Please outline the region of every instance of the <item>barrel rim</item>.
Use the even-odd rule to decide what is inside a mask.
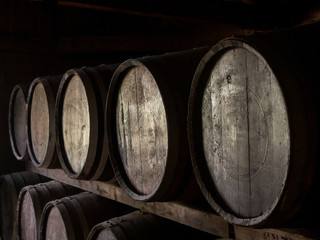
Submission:
[[[294,100],[295,103],[302,103],[300,99],[294,99],[292,92],[297,90],[290,90],[288,84],[288,79],[294,80],[297,77],[292,73],[292,69],[284,64],[288,62],[287,56],[280,50],[275,58],[265,46],[249,40],[232,37],[228,38],[222,40],[212,47],[200,62],[196,71],[194,77],[189,98],[188,117],[188,134],[191,157],[195,175],[201,189],[205,197],[213,209],[221,216],[229,222],[234,224],[246,226],[261,226],[270,223],[280,224],[283,219],[277,219],[281,213],[280,207],[286,200],[286,194],[294,192],[295,186],[287,186],[289,181],[294,182],[294,173],[298,168],[296,163],[299,155],[298,145],[291,131],[295,131],[302,135],[305,134],[298,129],[303,127],[300,122],[294,122],[294,118],[289,116],[289,112],[293,113],[294,104],[289,101]],[[270,208],[259,216],[251,218],[245,218],[239,217],[231,213],[221,203],[218,197],[214,196],[214,190],[213,183],[208,176],[208,170],[203,166],[204,158],[202,150],[200,150],[200,144],[195,142],[196,136],[202,135],[197,132],[196,124],[201,124],[195,113],[198,100],[203,90],[201,90],[197,93],[198,88],[201,83],[201,79],[205,73],[207,67],[212,59],[217,58],[219,53],[235,47],[244,48],[255,53],[266,62],[279,82],[282,93],[285,97],[285,104],[287,112],[290,132],[289,134],[290,146],[286,175],[281,187],[280,195],[274,201]],[[273,47],[280,48],[275,45],[267,42]],[[279,214],[274,210],[279,209]],[[286,94],[287,90],[291,93]],[[294,85],[293,81],[289,83]],[[305,141],[301,144],[307,144]],[[258,39],[263,41],[263,39]]]
[[[41,184],[43,183],[38,183],[40,184],[32,185],[28,185],[22,188],[20,191],[17,204],[17,214],[16,218],[17,230],[17,234],[19,237],[20,239],[21,235],[21,223],[20,225],[21,214],[22,204],[24,196],[28,192],[30,196],[33,204],[34,206],[37,205],[39,206],[41,201],[38,197],[38,195],[37,194],[33,194],[33,191],[36,191],[34,186]],[[36,220],[38,219],[39,220],[41,216],[41,213],[40,209],[33,207],[35,208],[33,208]],[[39,223],[36,222],[36,226],[35,226],[38,233]],[[37,235],[39,234],[37,233],[36,233]]]
[[[115,129],[116,124],[115,119],[111,116],[115,116],[116,101],[116,95],[119,91],[124,75],[130,69],[136,67],[143,67],[147,69],[153,77],[159,89],[160,94],[162,98],[166,116],[168,139],[168,149],[167,154],[166,167],[158,187],[152,192],[148,194],[142,194],[138,192],[130,182],[121,163],[121,158],[116,143],[117,141],[112,139],[117,139],[115,131],[107,131],[107,139],[111,163],[117,180],[123,190],[132,198],[139,201],[160,201],[166,198],[165,194],[167,193],[170,188],[170,183],[174,181],[174,169],[178,162],[178,154],[172,146],[173,145],[177,146],[179,141],[178,126],[177,122],[169,119],[177,119],[176,116],[175,106],[174,106],[170,89],[164,81],[159,81],[155,80],[163,77],[155,71],[151,66],[149,67],[147,62],[143,60],[148,58],[144,58],[142,59],[129,59],[120,64],[115,71],[112,78],[108,92],[105,114],[106,124],[107,125],[106,129]]]
[[[19,84],[15,85],[11,92],[9,99],[9,107],[8,118],[9,136],[11,147],[11,148],[16,159],[20,161],[28,161],[30,158],[28,154],[27,144],[27,140],[26,143],[25,150],[23,154],[20,154],[17,148],[17,147],[14,134],[13,114],[14,102],[17,94],[19,90],[21,90],[23,94],[25,102],[25,113],[27,118],[27,101],[29,84],[24,85],[22,84]],[[27,135],[27,127],[25,127],[25,135]]]
[[[53,200],[47,203],[43,209],[40,220],[40,227],[39,231],[40,239],[46,239],[46,233],[47,223],[48,217],[52,209],[53,208],[57,208],[60,214],[62,219],[64,220],[64,224],[66,228],[67,232],[67,236],[73,236],[71,239],[75,239],[75,237],[73,235],[71,230],[72,226],[72,222],[69,213],[66,208],[62,203],[61,205],[61,199],[57,199],[59,200]]]
[[[39,77],[34,79],[31,84],[29,88],[27,103],[27,136],[28,142],[27,140],[28,151],[31,160],[33,164],[37,167],[41,167],[48,168],[54,164],[55,158],[55,143],[56,135],[54,126],[55,102],[55,97],[53,91],[53,89],[49,83],[46,77]],[[34,150],[32,145],[31,130],[31,108],[33,97],[34,90],[37,84],[42,84],[44,88],[47,99],[48,108],[49,116],[49,139],[46,154],[42,162],[38,161],[37,157],[35,155]]]
[[[60,83],[57,95],[56,102],[55,116],[56,138],[56,142],[58,157],[61,165],[66,174],[71,178],[76,179],[84,179],[88,176],[95,161],[97,161],[96,156],[96,150],[98,142],[98,136],[99,132],[98,125],[98,120],[96,119],[97,113],[96,104],[97,100],[95,94],[93,85],[93,81],[90,81],[88,74],[82,69],[70,69],[64,74]],[[65,150],[62,129],[62,112],[65,93],[70,81],[73,76],[78,76],[81,80],[84,86],[86,91],[89,109],[90,127],[89,145],[88,152],[85,163],[80,171],[76,173],[68,162],[68,158]]]

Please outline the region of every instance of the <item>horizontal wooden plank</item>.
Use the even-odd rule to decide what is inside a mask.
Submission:
[[[210,211],[208,211],[181,203],[175,202],[140,202],[132,199],[120,188],[115,179],[108,182],[76,180],[68,178],[66,174],[60,169],[46,169],[34,167],[31,163],[27,163],[27,169],[31,171],[82,189],[131,206],[154,214],[180,223],[221,237],[229,237],[230,233],[229,231],[230,227],[228,223],[220,217]]]

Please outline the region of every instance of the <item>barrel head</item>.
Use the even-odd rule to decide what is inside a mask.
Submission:
[[[48,215],[47,220],[46,227],[45,232],[46,230],[46,235],[45,235],[47,240],[58,240],[56,239],[63,240],[68,240],[68,237],[66,227],[64,221],[65,221],[62,217],[57,207],[52,207]]]
[[[150,194],[156,191],[162,180],[165,171],[168,152],[168,131],[166,113],[162,97],[156,82],[154,78],[147,68],[143,66],[137,66],[128,70],[122,80],[121,86],[118,93],[116,111],[116,120],[117,142],[122,164],[129,180],[138,193],[143,194]]]
[[[62,124],[63,142],[66,155],[70,166],[75,173],[79,173],[82,169],[86,162],[87,157],[90,143],[90,119],[89,106],[87,97],[86,90],[79,76],[78,75],[74,75],[69,82],[66,88],[64,96],[62,114]]]
[[[21,205],[20,215],[19,222],[20,220],[19,226],[20,224],[20,232],[19,236],[23,239],[28,240],[32,240],[37,239],[37,230],[38,232],[37,226],[37,222],[35,212],[35,208],[34,203],[29,192],[27,192],[23,195],[23,199]]]

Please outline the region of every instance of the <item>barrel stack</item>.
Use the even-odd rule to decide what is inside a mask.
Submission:
[[[49,181],[49,179],[40,175],[26,171],[22,171],[0,176],[0,235],[1,239],[13,239],[13,236],[15,236],[17,230],[16,228],[17,224],[16,221],[17,213],[16,208],[18,201],[19,194],[21,189],[26,186],[43,182]]]
[[[27,186],[21,189],[17,206],[17,235],[19,239],[32,240],[39,239],[40,229],[40,221],[42,212],[46,204],[50,201],[65,197],[71,195],[79,193],[81,190],[62,183],[57,181],[49,181],[51,182],[41,183],[34,185]]]
[[[103,65],[96,67],[84,67],[80,69],[73,69],[66,72],[63,77],[59,87],[56,104],[56,119],[57,149],[61,166],[70,178],[78,179],[93,180],[99,179],[109,180],[114,176],[112,167],[109,158],[109,152],[106,141],[106,131],[104,121],[104,112],[108,88],[111,80],[112,75],[117,65]]]
[[[198,188],[193,176],[188,147],[186,127],[188,95],[194,72],[200,60],[206,52],[208,48],[200,48],[186,51],[161,55],[128,60],[119,65],[113,76],[108,93],[106,111],[107,136],[111,162],[117,179],[121,187],[131,198],[141,201],[162,201],[174,198],[196,197]]]

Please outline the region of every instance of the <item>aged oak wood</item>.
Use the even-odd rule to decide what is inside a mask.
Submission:
[[[248,37],[248,40],[234,39],[225,39],[215,45],[201,61],[195,75],[190,97],[188,127],[193,166],[200,186],[206,198],[212,207],[222,216],[231,223],[247,226],[270,224],[274,226],[289,220],[298,209],[310,184],[309,180],[312,176],[315,150],[313,145],[307,142],[307,138],[314,139],[314,133],[307,130],[308,126],[314,126],[313,118],[310,117],[308,101],[305,94],[298,86],[298,75],[295,76],[286,57],[281,55],[281,50],[274,46],[271,41],[265,41]],[[271,52],[277,52],[276,56],[272,56]]]
[[[27,148],[27,131],[26,127],[27,103],[27,99],[29,84],[18,84],[12,89],[9,102],[9,110],[8,117],[9,133],[10,141],[12,150],[14,155],[17,160],[25,161],[29,159]]]
[[[150,72],[144,67],[136,67],[129,70],[124,78],[119,90],[116,113],[117,140],[120,154],[124,168],[129,179],[134,188],[139,192],[146,195],[151,193],[158,188],[164,175],[168,152],[168,130],[165,110],[162,97],[155,81]]]
[[[80,193],[53,201],[47,203],[42,213],[41,220],[40,239],[80,240],[86,240],[91,229],[97,224],[107,219],[127,213],[131,208],[116,202],[88,192]]]
[[[196,197],[198,188],[194,180],[191,166],[186,133],[186,119],[188,95],[193,75],[197,65],[207,50],[207,48],[199,48],[192,50],[136,59],[131,59],[120,64],[113,75],[108,94],[106,112],[107,135],[111,161],[116,177],[124,191],[135,200],[146,201],[160,201],[174,198],[191,197]],[[189,191],[193,184],[193,192]]]
[[[27,110],[27,125],[28,147],[28,151],[31,159],[35,166],[39,167],[54,168],[59,166],[59,164],[55,146],[56,137],[55,128],[55,100],[58,86],[61,80],[61,75],[59,76],[49,76],[36,78],[31,84],[29,90],[27,104],[28,102]]]
[[[20,190],[25,186],[32,184],[36,184],[42,182],[50,180],[38,174],[27,171],[22,171],[0,176],[0,237],[3,239],[12,239],[15,235],[17,230],[16,227],[16,218],[17,214],[16,207]]]
[[[117,65],[101,65],[97,67],[84,67],[80,69],[74,69],[67,71],[64,75],[60,85],[57,97],[56,116],[57,150],[62,167],[71,178],[84,179],[94,179],[103,178],[107,180],[114,176],[109,157],[108,148],[106,144],[106,137],[104,119],[104,112],[106,101],[108,87],[113,73]]]
[[[52,200],[58,199],[70,195],[75,194],[80,192],[81,190],[73,187],[69,185],[64,184],[58,181],[50,181],[50,182],[27,186],[21,189],[17,206],[17,215],[18,233],[19,239],[39,239],[40,229],[40,221],[41,215],[46,203]]]
[[[102,182],[104,181],[89,181],[72,179],[67,176],[63,170],[59,169],[51,169],[35,168],[32,164],[28,164],[28,168],[29,170],[60,181],[82,189],[125,204],[154,214],[186,225],[212,234],[217,236],[228,237],[230,233],[229,224],[219,216],[218,216],[210,209],[205,209],[203,207],[189,205],[178,202],[145,202],[137,201],[128,196],[119,186],[116,181]]]

